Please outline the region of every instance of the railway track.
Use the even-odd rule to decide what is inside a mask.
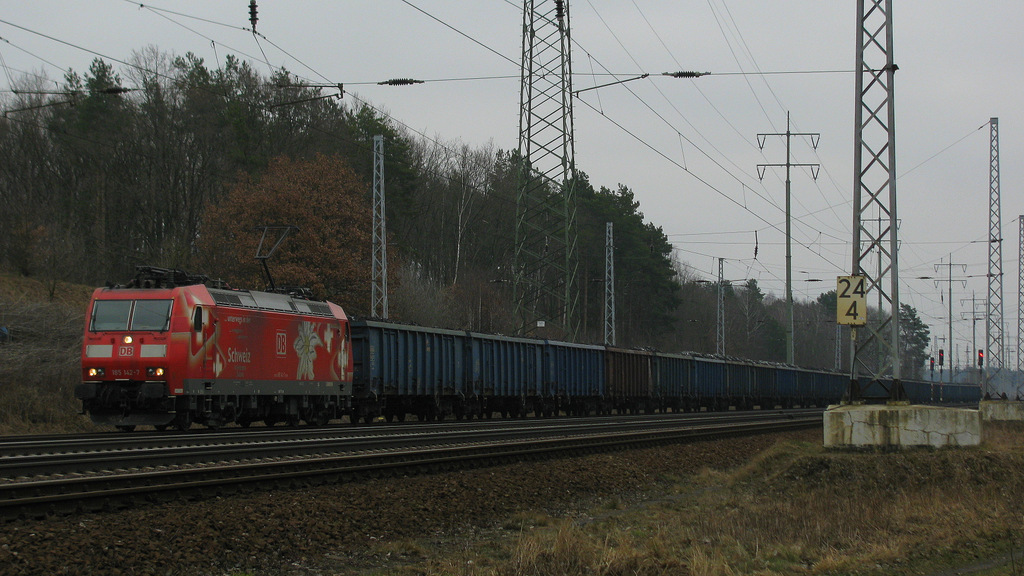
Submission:
[[[403,426],[371,426],[363,428],[256,429],[211,433],[105,435],[6,439],[0,443],[0,518],[7,519],[117,508],[145,502],[267,488],[347,481],[391,474],[410,474],[655,445],[820,426],[822,410],[799,410],[571,419],[466,422]]]

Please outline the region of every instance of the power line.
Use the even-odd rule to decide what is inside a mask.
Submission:
[[[952,148],[972,135],[988,126],[992,122],[990,121],[978,127],[944,148],[933,154],[918,164],[897,176],[897,179],[902,178],[913,172],[925,164]]]
[[[774,206],[782,212],[782,208],[776,204],[773,200],[758,192],[749,186],[734,175],[727,169],[698,146],[697,146],[688,138],[683,135],[679,130],[674,128],[670,122],[666,119],[631,89],[627,87],[626,89],[639,101],[660,119],[661,121],[674,130],[681,140],[685,138],[687,142],[691,144],[706,157],[721,168],[724,172],[740,182],[741,186],[741,189],[745,190],[749,188],[753,193],[770,205]],[[728,162],[737,168],[742,173],[752,179],[751,175],[747,173],[733,162],[707,138],[698,130],[696,128],[678,109],[672,101],[655,85],[655,88],[683,120],[693,128],[712,148]],[[627,54],[631,58],[635,64],[639,65],[636,60],[629,52],[610,28],[605,20],[598,13],[598,17],[616,40]],[[821,234],[821,226],[812,226],[801,219],[797,219],[799,223],[804,226],[807,226]],[[830,203],[828,209],[835,213],[835,205]],[[804,204],[798,200],[798,204],[803,208]],[[652,31],[660,38],[657,33],[652,26]],[[604,110],[600,110],[600,114],[605,114]],[[821,192],[820,187],[816,186],[820,194]],[[745,200],[741,205],[746,206]],[[820,220],[819,221],[824,225],[826,223]],[[588,52],[588,57],[593,58]],[[597,13],[596,8],[594,8],[595,13]],[[645,15],[643,19],[647,20]],[[602,68],[608,69],[602,65]],[[677,65],[679,65],[678,61],[676,60]],[[593,4],[591,3],[591,7],[593,8]],[[747,140],[744,136],[743,140]],[[688,169],[684,165],[684,169]],[[848,202],[844,200],[844,204]],[[771,90],[770,85],[768,90]],[[642,11],[641,14],[643,17]],[[674,55],[673,58],[675,60]],[[752,85],[751,88],[753,90]],[[778,101],[777,96],[776,99]],[[831,175],[829,175],[830,179]],[[756,92],[755,97],[756,99]]]
[[[458,34],[489,51],[512,64],[518,68],[520,63],[485,44],[426,11],[407,0],[400,0],[405,4]]]

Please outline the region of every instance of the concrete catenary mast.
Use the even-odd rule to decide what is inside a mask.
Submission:
[[[819,133],[795,133],[790,130],[790,115],[787,111],[787,124],[785,133],[761,133],[757,135],[759,147],[763,150],[767,136],[784,136],[786,144],[786,162],[773,164],[757,164],[759,178],[763,180],[766,167],[786,167],[785,194],[785,203],[786,221],[785,225],[786,245],[785,263],[786,269],[786,351],[788,364],[795,364],[794,325],[794,309],[792,287],[792,243],[791,222],[792,218],[791,203],[791,168],[796,167],[809,167],[815,180],[817,179],[819,164],[815,163],[792,163],[791,144],[791,136],[805,136],[810,138],[812,147],[816,149],[820,137]]]

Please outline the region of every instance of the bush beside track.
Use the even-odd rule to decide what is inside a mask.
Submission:
[[[73,389],[79,380],[83,318],[93,288],[62,283],[51,286],[36,279],[0,274],[0,327],[6,327],[11,336],[10,340],[0,341],[0,435],[97,430],[96,426],[80,415],[81,402],[73,398]]]

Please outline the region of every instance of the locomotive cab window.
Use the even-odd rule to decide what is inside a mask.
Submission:
[[[131,311],[132,301],[128,300],[101,300],[94,303],[91,326],[91,331],[123,331],[127,330]]]
[[[135,302],[134,311],[132,316],[131,329],[135,331],[163,331],[167,330],[170,318],[171,300],[139,300]]]
[[[168,329],[170,318],[171,300],[99,300],[94,303],[90,329],[94,332],[111,331],[164,331]]]

